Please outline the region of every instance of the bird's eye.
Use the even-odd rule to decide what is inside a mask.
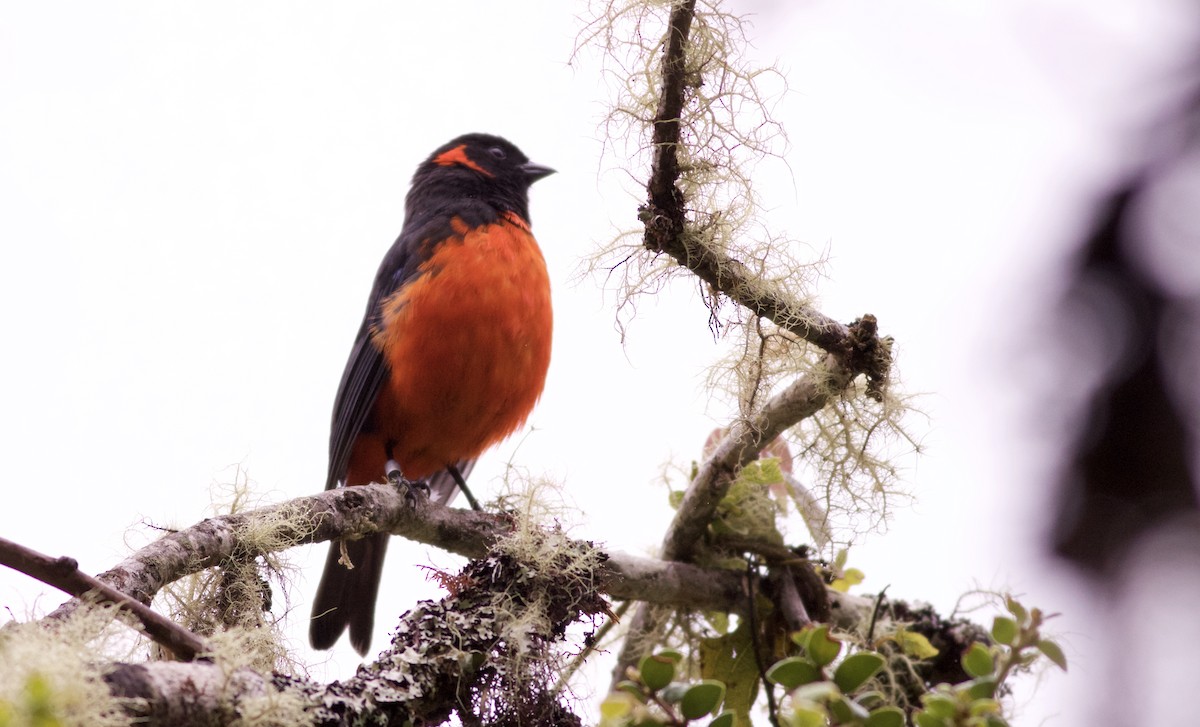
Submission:
[[[502,160],[506,159],[507,155],[503,149],[499,147],[493,147],[489,149],[489,153],[497,160]]]

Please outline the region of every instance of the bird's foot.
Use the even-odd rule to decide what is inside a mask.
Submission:
[[[424,480],[413,481],[404,477],[397,463],[390,459],[385,467],[389,484],[403,490],[406,498],[411,505],[415,505],[418,496],[428,499],[430,495],[430,488],[428,482]]]

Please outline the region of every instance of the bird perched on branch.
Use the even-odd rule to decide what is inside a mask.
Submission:
[[[468,133],[440,147],[416,170],[407,196],[402,232],[382,261],[335,399],[326,489],[367,484],[398,476],[410,481],[426,480],[433,500],[448,504],[456,495],[477,456],[522,426],[542,392],[550,358],[552,319],[549,279],[542,254],[529,228],[528,188],[554,170],[531,162],[517,147],[500,137]],[[364,656],[370,645],[376,599],[389,535],[379,534],[332,544],[314,602],[309,638],[314,648],[330,649],[348,627],[352,646]]]

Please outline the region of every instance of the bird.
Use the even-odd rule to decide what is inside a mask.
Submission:
[[[326,489],[392,480],[427,483],[431,500],[445,504],[453,500],[479,455],[523,426],[542,393],[550,361],[553,317],[549,276],[541,249],[531,232],[528,193],[532,184],[556,171],[533,162],[512,143],[498,136],[471,132],[440,146],[415,170],[405,201],[405,217],[398,237],[381,262],[335,398],[332,419]],[[365,657],[370,645],[383,562],[389,535],[383,533],[332,543],[314,599],[309,636],[314,649],[330,649],[347,629],[353,649]]]

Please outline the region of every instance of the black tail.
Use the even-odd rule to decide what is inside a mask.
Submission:
[[[361,655],[365,656],[370,647],[376,602],[389,535],[377,534],[345,542],[345,548],[353,569],[338,563],[341,556],[341,541],[332,541],[321,579],[315,595],[309,634],[311,647],[322,650],[332,648],[348,627],[352,646]],[[448,470],[443,470],[428,478],[431,500],[448,506],[458,493],[458,486]],[[455,464],[464,478],[473,470],[474,460],[464,460]]]
[[[346,551],[353,566],[351,570],[340,563],[341,541],[331,542],[325,567],[315,595],[309,637],[314,649],[330,649],[348,627],[352,646],[361,655],[365,656],[370,646],[374,622],[375,606],[389,534],[376,534],[357,540],[345,541]]]

